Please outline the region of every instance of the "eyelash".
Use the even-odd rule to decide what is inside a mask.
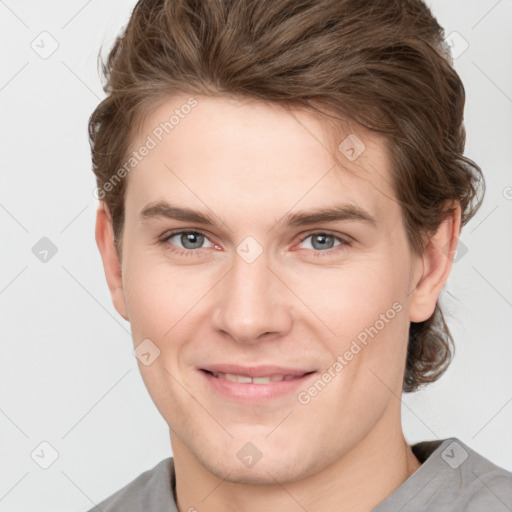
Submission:
[[[164,234],[163,236],[159,241],[162,245],[166,245],[168,250],[180,256],[191,257],[198,256],[201,249],[196,249],[182,250],[173,245],[168,243],[170,239],[177,235],[184,234],[190,234],[190,233],[202,235],[209,240],[208,236],[200,231],[192,230],[177,230]],[[313,235],[325,235],[330,236],[342,243],[341,244],[330,249],[321,251],[317,250],[313,250],[313,257],[324,257],[332,256],[332,253],[338,249],[342,250],[346,247],[350,247],[352,244],[352,240],[345,239],[335,235],[327,231],[315,231],[309,233],[299,240],[300,244]]]

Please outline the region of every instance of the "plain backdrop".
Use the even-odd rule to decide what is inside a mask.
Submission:
[[[0,1],[1,64],[0,69],[0,143],[1,181],[0,194],[1,256],[0,264],[1,380],[0,411],[0,512],[86,510],[171,454],[168,430],[145,389],[136,364],[129,327],[112,306],[94,236],[96,202],[87,135],[87,119],[103,96],[97,68],[97,55],[102,43],[108,49],[136,3],[132,0]],[[456,356],[442,380],[417,393],[403,396],[403,423],[408,442],[455,436],[500,466],[512,471],[512,334],[512,58],[512,0],[434,0],[429,4],[452,42],[456,67],[466,87],[467,155],[481,166],[487,179],[487,194],[479,214],[464,228],[461,238],[465,250],[459,253],[442,299],[456,343]]]

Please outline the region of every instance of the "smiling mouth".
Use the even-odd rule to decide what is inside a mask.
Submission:
[[[241,375],[203,370],[206,373],[216,378],[233,382],[252,384],[269,384],[275,382],[302,379],[301,378],[315,372],[307,372],[301,375],[283,375],[277,374],[268,376],[256,377],[252,377],[245,375]]]

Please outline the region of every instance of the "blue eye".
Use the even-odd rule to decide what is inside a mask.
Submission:
[[[208,238],[200,232],[183,230],[168,233],[163,239],[159,240],[163,243],[168,244],[171,251],[181,255],[187,255],[185,256],[194,255],[199,251],[196,250],[204,248],[202,245]],[[170,241],[175,238],[183,246],[183,250],[179,246],[176,249],[176,242]],[[210,241],[210,247],[214,246]]]
[[[201,249],[214,247],[214,245],[202,232],[191,230],[178,230],[166,234],[159,242],[172,252],[180,256],[192,256],[201,255]],[[318,257],[331,256],[344,248],[351,245],[351,240],[345,239],[330,233],[318,231],[318,232],[311,233],[301,239],[300,243],[304,242],[308,239],[313,239],[308,248],[313,249],[313,256]],[[205,241],[210,245],[204,246]],[[340,247],[340,249],[335,248]]]
[[[306,240],[311,238],[312,242],[310,244],[310,248],[314,249],[313,255],[316,257],[328,256],[337,251],[333,251],[334,248],[341,246],[351,246],[351,241],[342,238],[329,233],[323,232],[314,232],[316,233],[311,233],[301,239],[301,244]],[[335,241],[340,242],[336,245],[334,245]]]
[[[311,246],[313,247],[311,248],[323,250],[332,249],[334,241],[338,238],[332,235],[324,233],[314,233],[304,238],[301,242],[303,242],[311,237],[312,241]]]

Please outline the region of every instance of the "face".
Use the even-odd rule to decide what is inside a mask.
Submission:
[[[134,149],[155,144],[130,172],[127,185],[119,293],[114,294],[116,308],[131,324],[135,347],[144,347],[145,360],[138,365],[152,399],[169,425],[174,452],[188,455],[218,477],[240,482],[267,483],[296,480],[325,468],[355,447],[368,434],[398,429],[400,401],[410,319],[418,319],[412,291],[423,270],[421,260],[411,254],[391,180],[384,140],[371,133],[344,124],[335,135],[319,117],[307,112],[228,98],[197,96],[194,108],[183,108],[190,96],[174,96],[151,113],[133,144]],[[167,134],[160,127],[177,108],[183,114]]]

